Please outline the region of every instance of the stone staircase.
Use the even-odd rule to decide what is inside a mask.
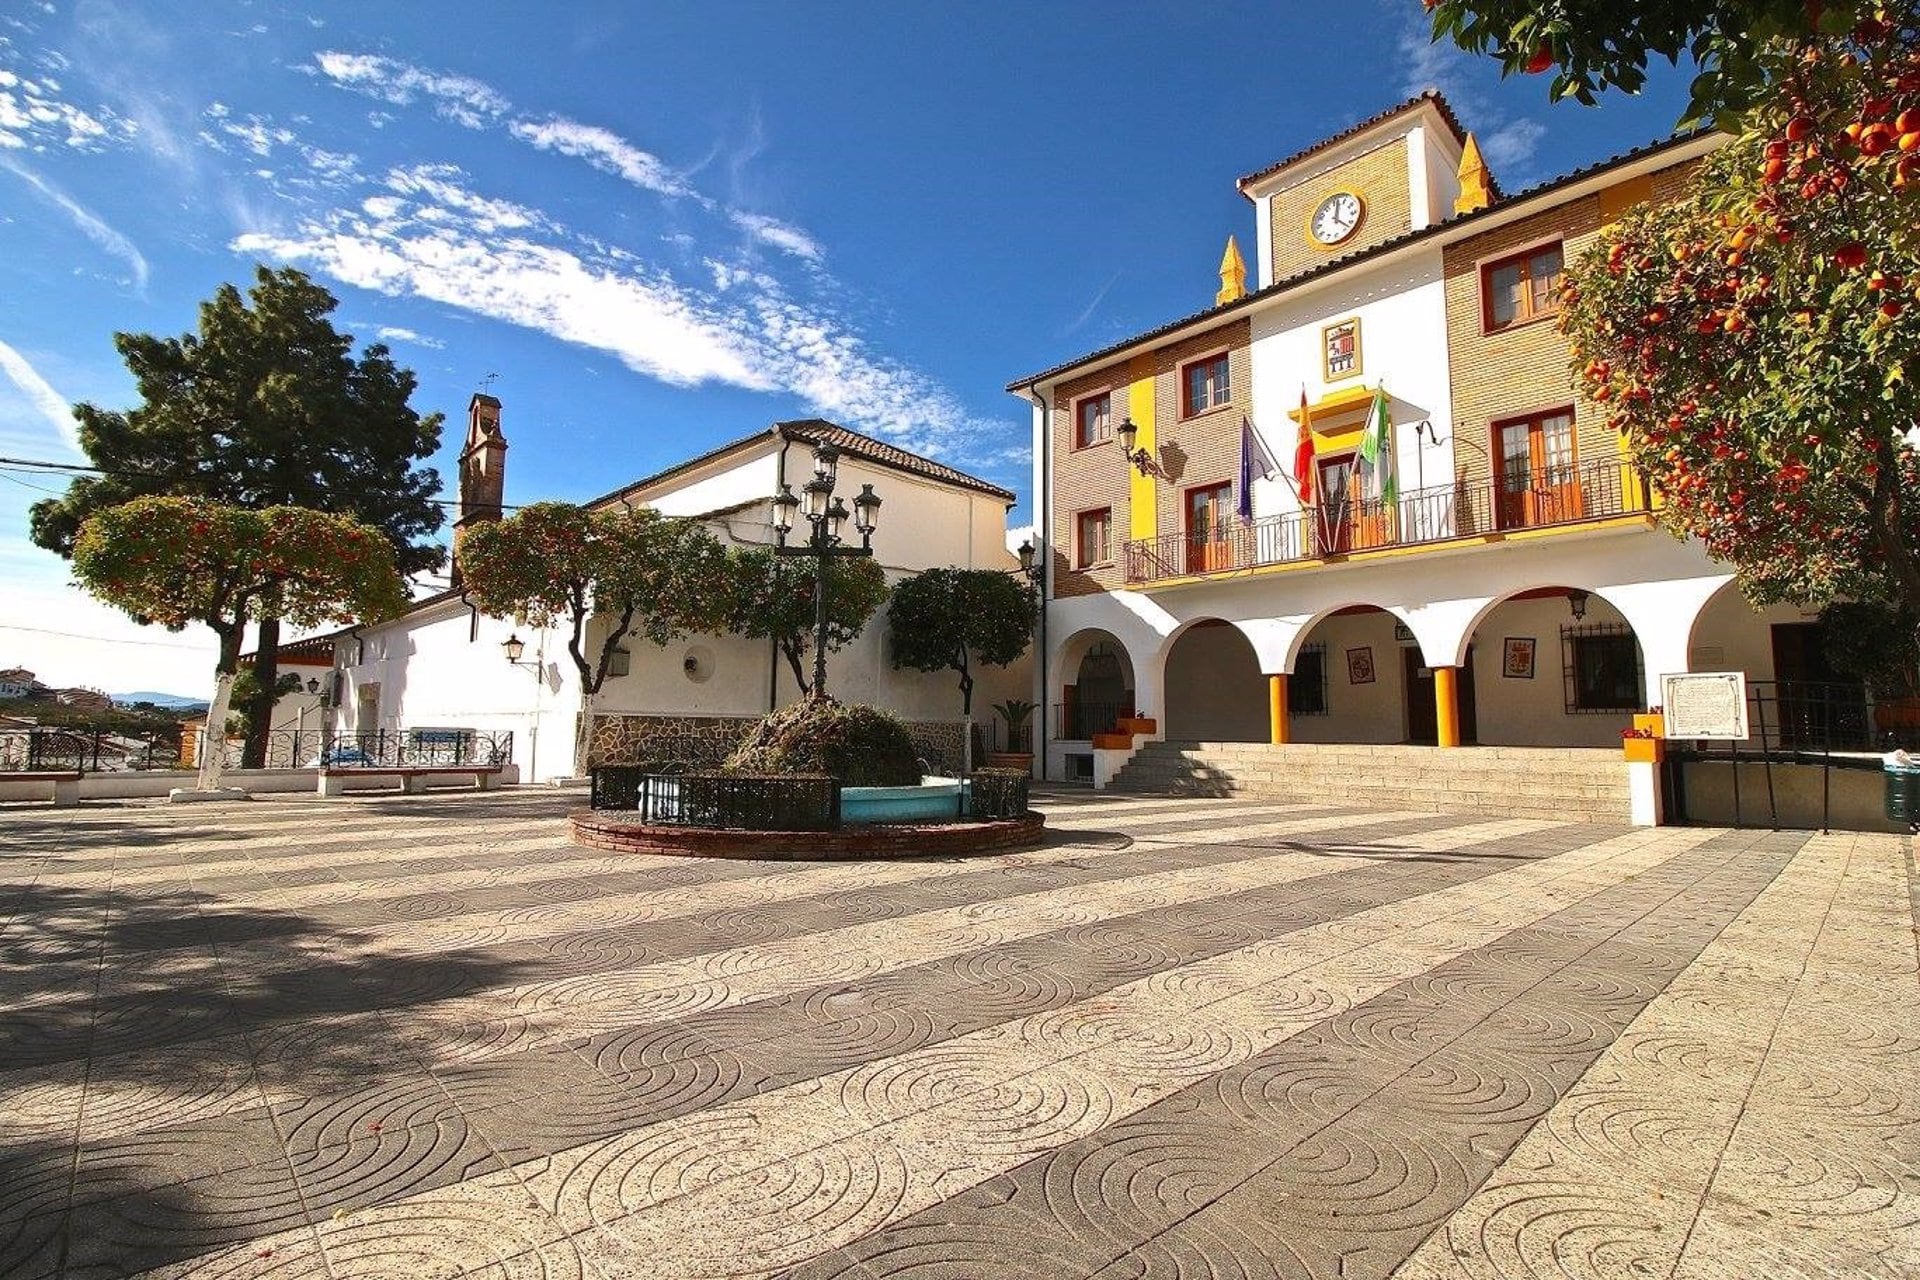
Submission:
[[[1625,824],[1630,816],[1627,769],[1620,750],[1600,748],[1467,747],[1445,750],[1425,746],[1148,742],[1114,778],[1110,789],[1128,793],[1252,797],[1356,806]]]

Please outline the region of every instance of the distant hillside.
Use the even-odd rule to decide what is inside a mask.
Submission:
[[[148,691],[109,695],[114,704],[122,707],[144,702],[166,710],[204,712],[209,704],[205,699]]]

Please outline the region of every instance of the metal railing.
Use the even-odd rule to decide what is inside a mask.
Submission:
[[[315,762],[330,768],[365,767],[369,768],[424,767],[504,766],[512,760],[513,732],[481,732],[468,730],[406,729],[330,735]]]
[[[1072,704],[1056,704],[1053,708],[1054,737],[1056,741],[1087,741],[1095,734],[1115,731],[1118,719],[1133,714],[1131,706],[1119,703],[1093,702],[1077,702]]]
[[[739,775],[714,773],[654,774],[636,766],[604,765],[590,769],[590,804],[593,809],[635,812],[645,824],[765,831],[811,831],[835,829],[840,823],[840,786],[832,777],[813,775]]]
[[[1742,741],[1698,743],[1682,739],[1670,741],[1668,755],[1675,766],[1690,764],[1726,764],[1735,766],[1731,778],[1734,827],[1745,825],[1740,765],[1760,766],[1769,824],[1777,825],[1779,809],[1773,770],[1774,764],[1811,765],[1821,767],[1822,829],[1829,827],[1831,803],[1831,774],[1834,769],[1882,770],[1881,754],[1897,747],[1920,747],[1920,709],[1911,700],[1877,701],[1857,682],[1759,680],[1747,682],[1748,737]],[[1669,773],[1669,806],[1681,822],[1687,818],[1684,780],[1676,768]]]
[[[1213,529],[1172,533],[1127,542],[1124,550],[1127,582],[1138,583],[1230,572],[1263,565],[1332,558],[1388,547],[1435,543],[1517,529],[1573,524],[1649,510],[1647,486],[1629,466],[1614,460],[1543,468],[1410,491],[1389,502],[1377,499],[1327,502],[1304,510],[1247,521],[1232,517]]]
[[[968,779],[966,811],[968,817],[980,820],[1005,820],[1019,818],[1028,811],[1030,796],[1030,775],[1019,770],[987,769],[973,772]]]
[[[46,727],[40,728],[0,730],[0,773],[81,771],[89,773],[179,768],[180,734],[177,729],[130,732]]]

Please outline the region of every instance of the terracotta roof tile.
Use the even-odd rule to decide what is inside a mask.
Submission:
[[[946,465],[822,419],[805,419],[775,423],[775,430],[790,438],[817,444],[831,444],[843,451],[890,468],[945,483],[986,493],[1012,503],[1018,499],[1011,491]]]
[[[1466,132],[1443,95],[1436,90],[1428,90],[1295,153],[1254,173],[1241,177],[1236,184],[1244,194],[1246,188],[1304,159],[1335,146],[1386,121],[1430,103],[1436,107],[1458,142],[1464,144]]]

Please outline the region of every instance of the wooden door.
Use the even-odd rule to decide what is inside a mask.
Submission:
[[[1417,745],[1435,745],[1437,741],[1437,706],[1432,669],[1426,665],[1418,646],[1403,648],[1408,730],[1408,742]],[[1472,654],[1470,650],[1456,680],[1461,743],[1466,745],[1478,743]]]
[[[1223,483],[1189,490],[1187,494],[1186,525],[1188,538],[1187,571],[1191,573],[1214,572],[1232,567],[1231,545],[1228,539],[1232,510],[1231,484]]]
[[[1322,555],[1344,554],[1353,549],[1353,528],[1355,467],[1353,454],[1346,454],[1318,460],[1319,504],[1317,508],[1318,543]]]
[[[1572,414],[1563,412],[1502,424],[1498,429],[1500,525],[1504,528],[1534,526],[1577,520],[1584,515],[1584,499],[1579,480]]]

